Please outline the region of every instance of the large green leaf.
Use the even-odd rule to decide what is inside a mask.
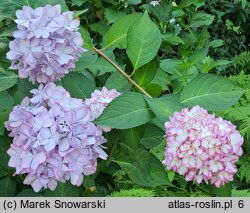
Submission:
[[[94,90],[94,86],[90,80],[82,74],[71,72],[62,79],[62,82],[65,89],[70,92],[70,93],[73,97],[78,98],[84,99],[90,97],[91,94]]]
[[[11,87],[16,84],[17,80],[18,80],[18,76],[16,74],[8,72],[5,72],[1,71],[0,74],[0,91],[1,91],[5,90]]]
[[[15,179],[14,179],[10,176],[8,176],[0,180],[0,197],[11,197],[15,194],[16,188],[16,183]]]
[[[128,147],[126,147],[126,154],[121,154],[119,158],[119,160],[115,160],[115,162],[117,162],[124,172],[128,174],[129,178],[135,183],[139,185],[150,187],[153,187],[163,185],[171,185],[161,162],[154,156],[145,150],[141,149],[137,149],[135,150]]]
[[[184,88],[182,92],[180,97],[180,101],[184,104],[190,107],[195,106],[193,105],[198,105],[207,109],[214,111],[226,109],[236,103],[244,92],[244,90],[236,86],[229,80],[223,77],[212,74],[201,74],[196,77],[187,84]]]
[[[78,197],[80,194],[80,189],[68,182],[64,182],[66,183],[59,183],[54,191],[48,190],[50,189],[46,190],[45,189],[44,196],[49,197]]]
[[[102,115],[95,121],[95,123],[101,125],[119,129],[126,129],[135,127],[143,124],[147,122],[151,119],[151,114],[149,109],[147,106],[143,95],[138,93],[133,92],[129,92],[129,93],[124,94],[115,99],[104,111]]]
[[[137,20],[141,17],[141,14],[129,14],[119,19],[113,24],[109,30],[107,38],[106,47],[107,48],[112,46],[115,47],[122,49],[126,48],[127,44],[127,34],[130,26]]]
[[[176,97],[172,95],[166,95],[156,99],[152,99],[146,98],[146,100],[148,103],[151,109],[154,113],[161,121],[165,123],[168,119],[169,121],[169,117],[172,116],[175,111],[180,111],[182,108],[183,107],[181,103],[179,102],[178,101]]]
[[[144,65],[153,59],[156,55],[160,47],[162,41],[162,37],[160,31],[156,25],[151,20],[147,12],[145,12],[145,14],[137,21],[132,25],[131,26],[128,32],[127,39],[127,54],[132,63],[134,70],[136,70]]]

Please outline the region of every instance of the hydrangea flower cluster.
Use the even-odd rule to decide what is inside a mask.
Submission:
[[[207,183],[213,184],[217,187],[221,187],[227,182],[233,180],[233,174],[237,172],[237,168],[234,164],[242,154],[242,150],[241,146],[243,142],[243,138],[237,130],[235,125],[228,121],[222,119],[221,117],[217,118],[210,114],[204,109],[198,106],[194,106],[191,110],[185,108],[180,112],[175,112],[170,121],[165,123],[167,146],[165,152],[165,158],[163,162],[167,167],[168,170],[173,170],[178,173],[185,176],[186,181],[191,181],[201,183],[203,180]]]
[[[73,185],[80,186],[85,175],[93,174],[96,170],[97,162],[97,158],[107,159],[107,155],[103,150],[102,144],[106,142],[99,127],[95,126],[92,122],[93,118],[88,106],[83,103],[80,99],[71,98],[69,93],[62,86],[57,86],[53,83],[48,83],[44,86],[40,85],[38,89],[30,90],[34,97],[30,98],[26,97],[23,101],[20,106],[16,106],[10,114],[9,119],[4,125],[10,132],[9,136],[14,137],[13,143],[7,153],[10,155],[9,166],[17,168],[15,174],[27,174],[23,184],[30,184],[37,193],[42,188],[55,189],[58,181],[63,182],[70,180]]]
[[[85,99],[84,104],[89,107],[87,108],[89,109],[93,120],[97,118],[101,115],[103,111],[108,105],[110,103],[117,97],[121,95],[121,93],[114,89],[109,90],[105,87],[103,87],[102,90],[96,90],[91,94],[91,98]]]
[[[109,103],[110,103],[117,97],[121,95],[121,93],[114,89],[109,90],[105,87],[103,87],[102,90],[96,90],[91,94],[91,98],[86,99],[85,98],[84,103],[87,107],[87,108],[90,112],[92,120],[94,120],[100,116],[105,108],[107,107]],[[98,126],[102,131],[107,132],[111,131],[111,128],[106,126]]]
[[[75,62],[85,50],[81,46],[83,45],[83,41],[79,32],[77,32],[79,24],[78,20],[73,19],[73,12],[69,11],[61,13],[61,5],[56,5],[54,6],[48,5],[47,6],[34,9],[28,6],[24,6],[22,10],[16,10],[16,21],[18,30],[13,33],[15,39],[9,43],[10,50],[7,54],[7,58],[12,61],[10,68],[18,70],[20,78],[28,78],[32,82],[44,83],[51,82],[63,77],[71,69],[75,67]]]

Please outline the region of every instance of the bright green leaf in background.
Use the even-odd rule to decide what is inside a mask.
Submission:
[[[144,65],[153,59],[156,55],[160,47],[162,41],[162,37],[160,32],[157,26],[151,20],[147,12],[142,16],[142,17],[131,26],[128,32],[127,38],[127,42],[128,44],[126,52],[133,65],[134,70],[136,70]]]
[[[198,105],[209,110],[216,111],[226,109],[236,103],[244,92],[244,90],[236,86],[229,80],[223,77],[217,75],[209,74],[202,74],[204,75],[199,75],[189,82],[184,88],[182,92],[180,97],[180,101],[184,104],[190,107],[195,106],[193,105]]]

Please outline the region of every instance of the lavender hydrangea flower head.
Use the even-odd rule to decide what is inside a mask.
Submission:
[[[83,41],[79,32],[77,32],[79,24],[78,20],[73,19],[73,12],[70,11],[61,13],[61,5],[56,5],[54,6],[48,5],[47,6],[34,9],[28,6],[24,6],[22,10],[16,10],[16,21],[18,30],[13,33],[15,39],[9,43],[10,50],[7,54],[7,58],[12,62],[10,68],[18,70],[20,78],[27,78],[34,83],[36,82],[41,83],[53,82],[57,79],[61,78],[71,69],[75,67],[75,62],[85,50],[81,46],[83,45]]]
[[[93,174],[96,170],[97,162],[97,158],[107,159],[107,154],[104,152],[102,144],[106,142],[105,138],[102,135],[102,131],[92,123],[92,116],[82,100],[71,98],[69,93],[62,86],[57,86],[53,83],[49,83],[44,86],[40,85],[38,89],[30,90],[34,97],[30,98],[26,97],[19,106],[15,106],[9,116],[9,120],[5,123],[5,127],[10,131],[9,136],[14,137],[13,143],[7,152],[10,157],[8,165],[17,169],[15,174],[27,174],[24,183],[30,184],[37,193],[42,188],[55,189],[58,181],[63,182],[70,180],[73,185],[81,185],[85,175]]]
[[[243,142],[243,138],[237,130],[235,125],[228,121],[222,119],[221,117],[217,118],[210,114],[204,109],[198,106],[194,106],[191,110],[185,108],[180,112],[175,112],[170,121],[165,123],[167,146],[165,152],[165,159],[163,162],[167,167],[168,170],[173,170],[178,173],[185,176],[186,181],[191,181],[201,183],[203,180],[207,183],[213,184],[217,187],[222,187],[225,183],[233,180],[233,175],[238,171],[234,164],[242,154],[242,150],[241,146]]]

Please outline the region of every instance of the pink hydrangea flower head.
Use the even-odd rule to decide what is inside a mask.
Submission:
[[[89,111],[90,111],[92,121],[93,120],[94,120],[100,116],[105,108],[107,107],[109,103],[110,103],[116,98],[121,95],[121,93],[114,89],[109,90],[105,87],[103,87],[102,90],[96,90],[92,93],[90,98],[86,99],[85,99],[84,103]],[[112,129],[109,127],[99,126],[103,131],[108,132]]]
[[[165,158],[163,162],[166,166],[168,170],[173,170],[181,175],[185,175],[185,180],[200,183],[204,180],[207,183],[213,184],[217,187],[222,187],[225,183],[233,180],[233,175],[238,171],[234,163],[237,161],[242,154],[242,150],[241,146],[243,143],[243,138],[236,129],[236,126],[229,121],[223,120],[221,117],[217,118],[213,115],[209,114],[206,110],[198,106],[194,106],[191,110],[185,108],[180,112],[175,112],[168,122],[165,123],[167,144],[165,152]]]
[[[18,70],[19,76],[21,78],[27,78],[34,83],[36,82],[41,83],[53,82],[58,79],[63,77],[71,69],[75,67],[75,62],[86,49],[82,49],[83,41],[79,32],[77,32],[79,24],[78,20],[73,19],[73,12],[70,11],[61,13],[61,5],[56,5],[54,6],[49,5],[33,9],[28,6],[24,6],[22,10],[16,10],[16,21],[18,30],[13,33],[15,39],[8,44],[10,49],[6,56],[11,62],[11,66],[10,68]]]
[[[16,174],[27,174],[24,183],[31,185],[36,192],[43,188],[55,189],[58,181],[63,182],[70,180],[73,185],[81,186],[84,175],[90,175],[96,172],[97,158],[107,159],[107,154],[104,152],[102,144],[107,141],[102,135],[102,130],[91,122],[92,118],[91,111],[88,110],[83,101],[79,99],[71,98],[69,93],[62,87],[51,82],[44,85],[40,85],[38,89],[31,90],[32,98],[25,98],[20,105],[15,107],[9,116],[9,120],[5,122],[5,126],[9,132],[9,136],[14,137],[13,143],[7,152],[10,157],[8,166],[16,168]]]

